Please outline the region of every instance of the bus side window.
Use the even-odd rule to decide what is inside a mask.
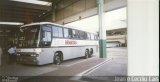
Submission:
[[[56,37],[60,36],[59,35],[58,32],[58,28],[54,26],[52,26],[52,31],[53,29],[52,33],[53,31],[53,36]]]
[[[97,40],[97,36],[95,35],[94,34],[95,39],[93,40]]]
[[[72,30],[72,35],[75,40],[76,36],[75,30]]]
[[[85,32],[81,31],[80,32],[80,39],[84,40],[85,38]]]
[[[79,37],[82,41],[83,38],[82,31],[79,31]]]
[[[63,37],[63,30],[60,26],[58,29],[58,31],[59,37]]]
[[[95,39],[94,34],[91,34],[91,40],[94,40]]]
[[[72,34],[72,29],[69,29],[69,37],[68,38],[72,39],[73,35]]]
[[[97,34],[96,36],[96,40],[99,40],[99,38]]]
[[[63,37],[63,29],[61,27],[53,26],[52,27],[53,32],[52,30],[53,34],[53,36],[56,37]]]
[[[87,34],[85,31],[84,39],[87,40],[88,39]]]
[[[87,34],[87,39],[90,40],[91,38],[90,34],[88,32]]]
[[[82,39],[81,34],[83,33],[81,31],[77,30],[72,30],[72,32],[73,36],[72,34],[73,39]]]
[[[97,40],[97,36],[95,34],[94,37],[95,39],[93,40]]]
[[[76,39],[80,39],[79,31],[77,30],[75,30],[75,37]]]
[[[69,38],[69,30],[66,28],[64,28],[64,38]]]

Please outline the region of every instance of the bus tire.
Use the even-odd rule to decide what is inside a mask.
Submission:
[[[90,53],[89,57],[92,57],[93,55],[93,48],[90,49]]]
[[[89,56],[89,50],[87,48],[85,52],[85,57],[83,58],[87,59]]]
[[[61,60],[60,53],[55,53],[54,62],[54,64],[59,65],[61,64]]]

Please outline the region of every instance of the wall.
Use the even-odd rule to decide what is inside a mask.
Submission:
[[[158,76],[159,74],[159,0],[128,0],[128,75],[131,76]]]

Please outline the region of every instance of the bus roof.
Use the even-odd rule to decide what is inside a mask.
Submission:
[[[21,28],[29,26],[38,25],[49,24],[59,26],[63,26],[64,28],[64,25],[56,24],[57,23],[45,22],[35,22],[37,23],[32,23],[21,26]]]
[[[36,22],[36,23],[30,23],[30,24],[27,24],[20,27],[20,28],[27,27],[27,26],[33,26],[33,25],[44,25],[44,24],[50,24],[50,25],[60,26],[60,27],[71,28],[71,29],[79,30],[79,29],[73,28],[74,26],[69,26],[69,25],[60,25],[61,24],[51,23],[51,22]],[[93,34],[95,34],[94,32]],[[84,30],[81,30],[84,31]],[[72,27],[72,28],[71,27]]]

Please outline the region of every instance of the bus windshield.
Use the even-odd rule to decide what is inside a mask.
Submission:
[[[23,31],[19,34],[19,38],[18,47],[23,48],[34,48],[38,47],[38,42],[39,44],[38,39],[40,30],[40,26],[38,25],[33,25],[35,26],[30,26],[24,27],[20,30]]]

